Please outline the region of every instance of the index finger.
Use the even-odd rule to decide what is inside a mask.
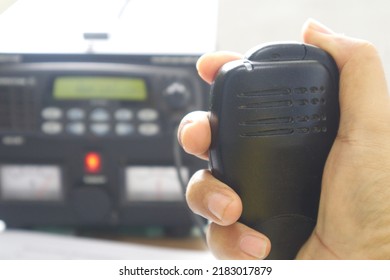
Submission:
[[[194,155],[206,160],[208,159],[208,151],[211,141],[211,133],[208,118],[208,114],[205,112],[192,112],[185,116],[181,121],[178,131],[178,141],[187,153]],[[225,63],[242,58],[241,54],[230,52],[221,51],[219,52],[209,53],[204,55],[198,60],[197,67],[200,76],[208,83],[212,83],[218,71]]]
[[[198,72],[201,78],[210,84],[213,82],[218,71],[225,63],[244,58],[241,54],[233,52],[223,51],[217,51],[219,52],[208,53],[199,58],[197,65]]]

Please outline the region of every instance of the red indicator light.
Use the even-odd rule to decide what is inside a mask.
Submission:
[[[101,157],[99,153],[94,152],[90,152],[85,155],[84,163],[86,172],[91,173],[99,173],[101,170]]]

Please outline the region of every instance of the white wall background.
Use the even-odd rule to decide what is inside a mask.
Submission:
[[[301,27],[307,18],[312,17],[322,22],[338,32],[370,41],[376,45],[384,62],[385,69],[389,82],[390,78],[390,0],[385,0],[219,0],[217,49],[245,52],[250,48],[261,43],[273,41],[300,40]],[[0,13],[9,5],[18,0],[0,0]],[[202,22],[202,13],[197,15],[198,20],[194,20],[193,24],[199,26]],[[207,5],[203,2],[199,4],[205,12]],[[176,7],[176,12],[180,14],[180,8]],[[203,36],[206,41],[210,37]],[[155,11],[151,5],[150,11]],[[105,0],[96,0],[97,3]],[[123,0],[111,0],[114,2]],[[164,11],[160,11],[163,17]],[[206,35],[207,30],[203,29]],[[184,2],[189,0],[181,0]]]
[[[0,14],[5,10],[12,4],[18,0],[0,0]]]
[[[300,40],[301,27],[307,18],[314,18],[327,25],[335,31],[370,41],[376,45],[379,50],[384,63],[388,79],[390,81],[390,1],[386,0],[220,0],[218,26],[218,49],[229,50],[243,52],[258,44],[271,41]]]

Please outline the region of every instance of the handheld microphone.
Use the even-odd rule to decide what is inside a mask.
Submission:
[[[214,176],[234,189],[243,201],[243,212],[241,222],[265,234],[271,241],[271,251],[268,259],[293,259],[301,247],[311,234],[316,223],[321,189],[322,174],[327,157],[337,133],[339,122],[339,104],[338,100],[339,76],[337,65],[329,54],[314,46],[296,43],[267,44],[249,52],[245,59],[227,63],[220,70],[211,88],[211,114],[210,118],[212,137],[210,152],[210,167]]]

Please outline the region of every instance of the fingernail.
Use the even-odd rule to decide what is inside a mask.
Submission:
[[[185,126],[191,123],[192,123],[192,121],[188,119],[184,119],[180,124],[178,128],[177,137],[178,141],[181,147],[182,145],[183,147],[182,140],[182,133]]]
[[[318,21],[311,18],[310,18],[306,21],[305,25],[309,28],[318,32],[326,34],[333,34],[334,32],[329,28],[323,24]]]
[[[203,60],[205,55],[203,55],[197,60],[196,64],[196,68],[199,73],[199,66],[202,62],[202,60]]]
[[[242,251],[247,254],[255,258],[261,259],[265,258],[265,256],[267,249],[267,245],[266,240],[260,237],[252,235],[246,235],[240,240],[240,244],[239,245]]]
[[[231,202],[234,201],[230,197],[223,194],[217,193],[215,193],[208,197],[207,206],[209,210],[217,219],[222,220],[223,217],[226,209]]]

